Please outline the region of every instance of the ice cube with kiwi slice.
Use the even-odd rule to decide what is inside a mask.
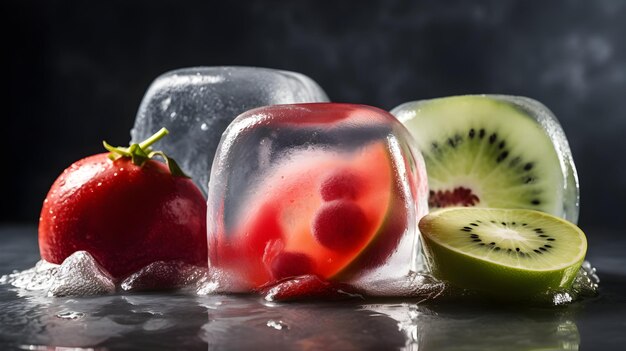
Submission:
[[[523,208],[543,211],[576,223],[578,218],[579,189],[576,170],[565,134],[555,116],[542,104],[529,98],[499,95],[467,95],[404,103],[391,111],[409,130],[416,140],[425,160],[430,190],[429,203],[431,209],[453,206],[471,206],[505,208]]]
[[[422,218],[419,223],[424,251],[429,268],[436,277],[459,287],[480,291],[502,299],[530,299],[542,293],[567,289],[572,283],[585,257],[587,246],[585,235],[576,225],[549,214],[533,210],[453,207],[434,211]]]

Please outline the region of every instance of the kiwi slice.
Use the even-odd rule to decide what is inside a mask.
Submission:
[[[474,96],[451,97],[408,103],[391,110],[407,127],[416,140],[425,161],[430,189],[429,196],[429,205],[431,209],[453,206],[471,206],[505,208],[526,208],[550,213],[576,223],[578,215],[578,183],[576,173],[567,141],[559,124],[547,108],[532,99],[502,96]]]
[[[566,288],[571,284],[585,257],[587,245],[585,235],[577,226],[554,216],[534,210],[513,209],[469,208],[456,207],[434,211],[422,218],[419,224],[426,259],[431,270],[436,277],[447,281],[456,286],[485,292],[503,298],[527,298],[539,293]]]

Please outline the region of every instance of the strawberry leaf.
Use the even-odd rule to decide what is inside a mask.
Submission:
[[[187,178],[191,178],[182,170],[174,159],[166,155],[164,152],[160,151],[152,151],[149,155],[150,159],[151,158],[155,155],[161,156],[165,161],[172,175],[175,176]]]

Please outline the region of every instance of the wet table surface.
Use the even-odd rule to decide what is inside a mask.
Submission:
[[[487,303],[466,304],[445,302],[420,304],[410,299],[381,299],[349,302],[269,303],[258,297],[244,296],[200,296],[171,293],[127,294],[79,298],[47,298],[40,292],[25,292],[7,285],[0,285],[0,350],[83,350],[162,349],[203,350],[271,349],[278,350],[499,350],[626,350],[626,240],[614,241],[621,236],[605,230],[587,231],[590,246],[588,258],[597,269],[601,280],[600,296],[561,307],[540,307],[492,305]],[[39,258],[35,226],[0,226],[0,275],[31,267]]]

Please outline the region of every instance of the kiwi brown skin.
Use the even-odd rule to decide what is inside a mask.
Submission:
[[[458,251],[453,251],[444,247],[436,241],[431,239],[428,235],[433,229],[433,223],[426,216],[419,223],[422,245],[427,263],[433,275],[439,279],[443,280],[457,287],[474,290],[499,300],[530,300],[540,294],[548,291],[565,289],[571,286],[584,259],[584,255],[574,264],[566,268],[560,268],[552,270],[531,270],[501,265],[474,257]],[[437,212],[450,210],[446,209]]]

